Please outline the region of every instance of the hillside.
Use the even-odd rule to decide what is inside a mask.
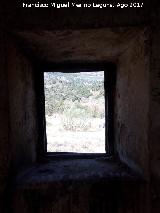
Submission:
[[[66,134],[70,131],[72,135],[76,132],[83,132],[83,137],[85,140],[84,133],[87,132],[96,132],[102,130],[104,134],[104,119],[105,115],[104,92],[104,72],[89,72],[71,73],[49,72],[44,74],[45,92],[45,104],[47,127],[48,132],[47,137],[49,145],[53,152],[53,148],[57,147],[57,143],[53,145],[53,137],[55,139],[55,135],[53,135],[53,131],[58,128],[61,133]],[[66,151],[62,145],[60,151]],[[85,149],[92,143],[89,142]],[[98,139],[98,135],[96,137],[98,141],[103,139]],[[52,135],[48,136],[52,131]],[[91,145],[95,146],[95,143]],[[77,139],[74,143],[76,144]],[[59,133],[54,133],[57,135]],[[70,142],[72,139],[70,137]]]

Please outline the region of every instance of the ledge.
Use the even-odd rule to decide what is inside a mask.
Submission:
[[[88,182],[90,183],[108,181],[136,181],[143,180],[135,174],[127,167],[123,164],[117,161],[111,161],[106,158],[97,158],[95,159],[82,159],[56,160],[48,162],[44,164],[37,164],[19,173],[16,177],[14,182],[14,186],[22,188],[31,188],[35,186],[37,187],[41,187],[45,185],[49,186],[52,184],[56,185],[58,183],[63,183]]]

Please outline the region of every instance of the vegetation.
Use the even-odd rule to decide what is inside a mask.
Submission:
[[[76,130],[83,131],[87,130],[91,127],[92,119],[97,118],[103,119],[105,115],[104,102],[104,83],[103,72],[77,73],[49,73],[44,73],[45,87],[45,105],[46,115],[51,116],[58,113],[62,118],[62,124],[64,129],[67,130],[78,131]]]

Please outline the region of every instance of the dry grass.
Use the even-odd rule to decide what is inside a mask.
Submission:
[[[57,115],[52,115],[54,116],[46,116],[47,126],[47,151],[50,152],[66,152],[87,153],[105,153],[105,129],[103,125],[100,125],[105,121],[102,119],[98,119],[96,118],[92,119],[91,126],[89,130],[85,131],[81,131],[78,129],[74,131],[66,131],[63,127],[62,120],[61,116]]]

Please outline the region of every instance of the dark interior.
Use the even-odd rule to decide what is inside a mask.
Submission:
[[[22,2],[6,1],[2,0],[0,4],[0,60],[1,64],[0,75],[0,212],[5,213],[104,213],[151,213],[160,213],[160,207],[160,68],[160,30],[159,26],[160,18],[160,9],[157,0],[147,0],[143,2],[143,7],[123,7],[89,8],[34,8],[23,8]],[[106,82],[105,87],[107,99],[110,104],[107,106],[108,118],[107,141],[108,153],[101,155],[85,155],[46,153],[46,145],[43,72],[51,70],[70,71],[85,69],[89,70],[105,68]],[[113,0],[112,4],[117,5],[117,1]]]

